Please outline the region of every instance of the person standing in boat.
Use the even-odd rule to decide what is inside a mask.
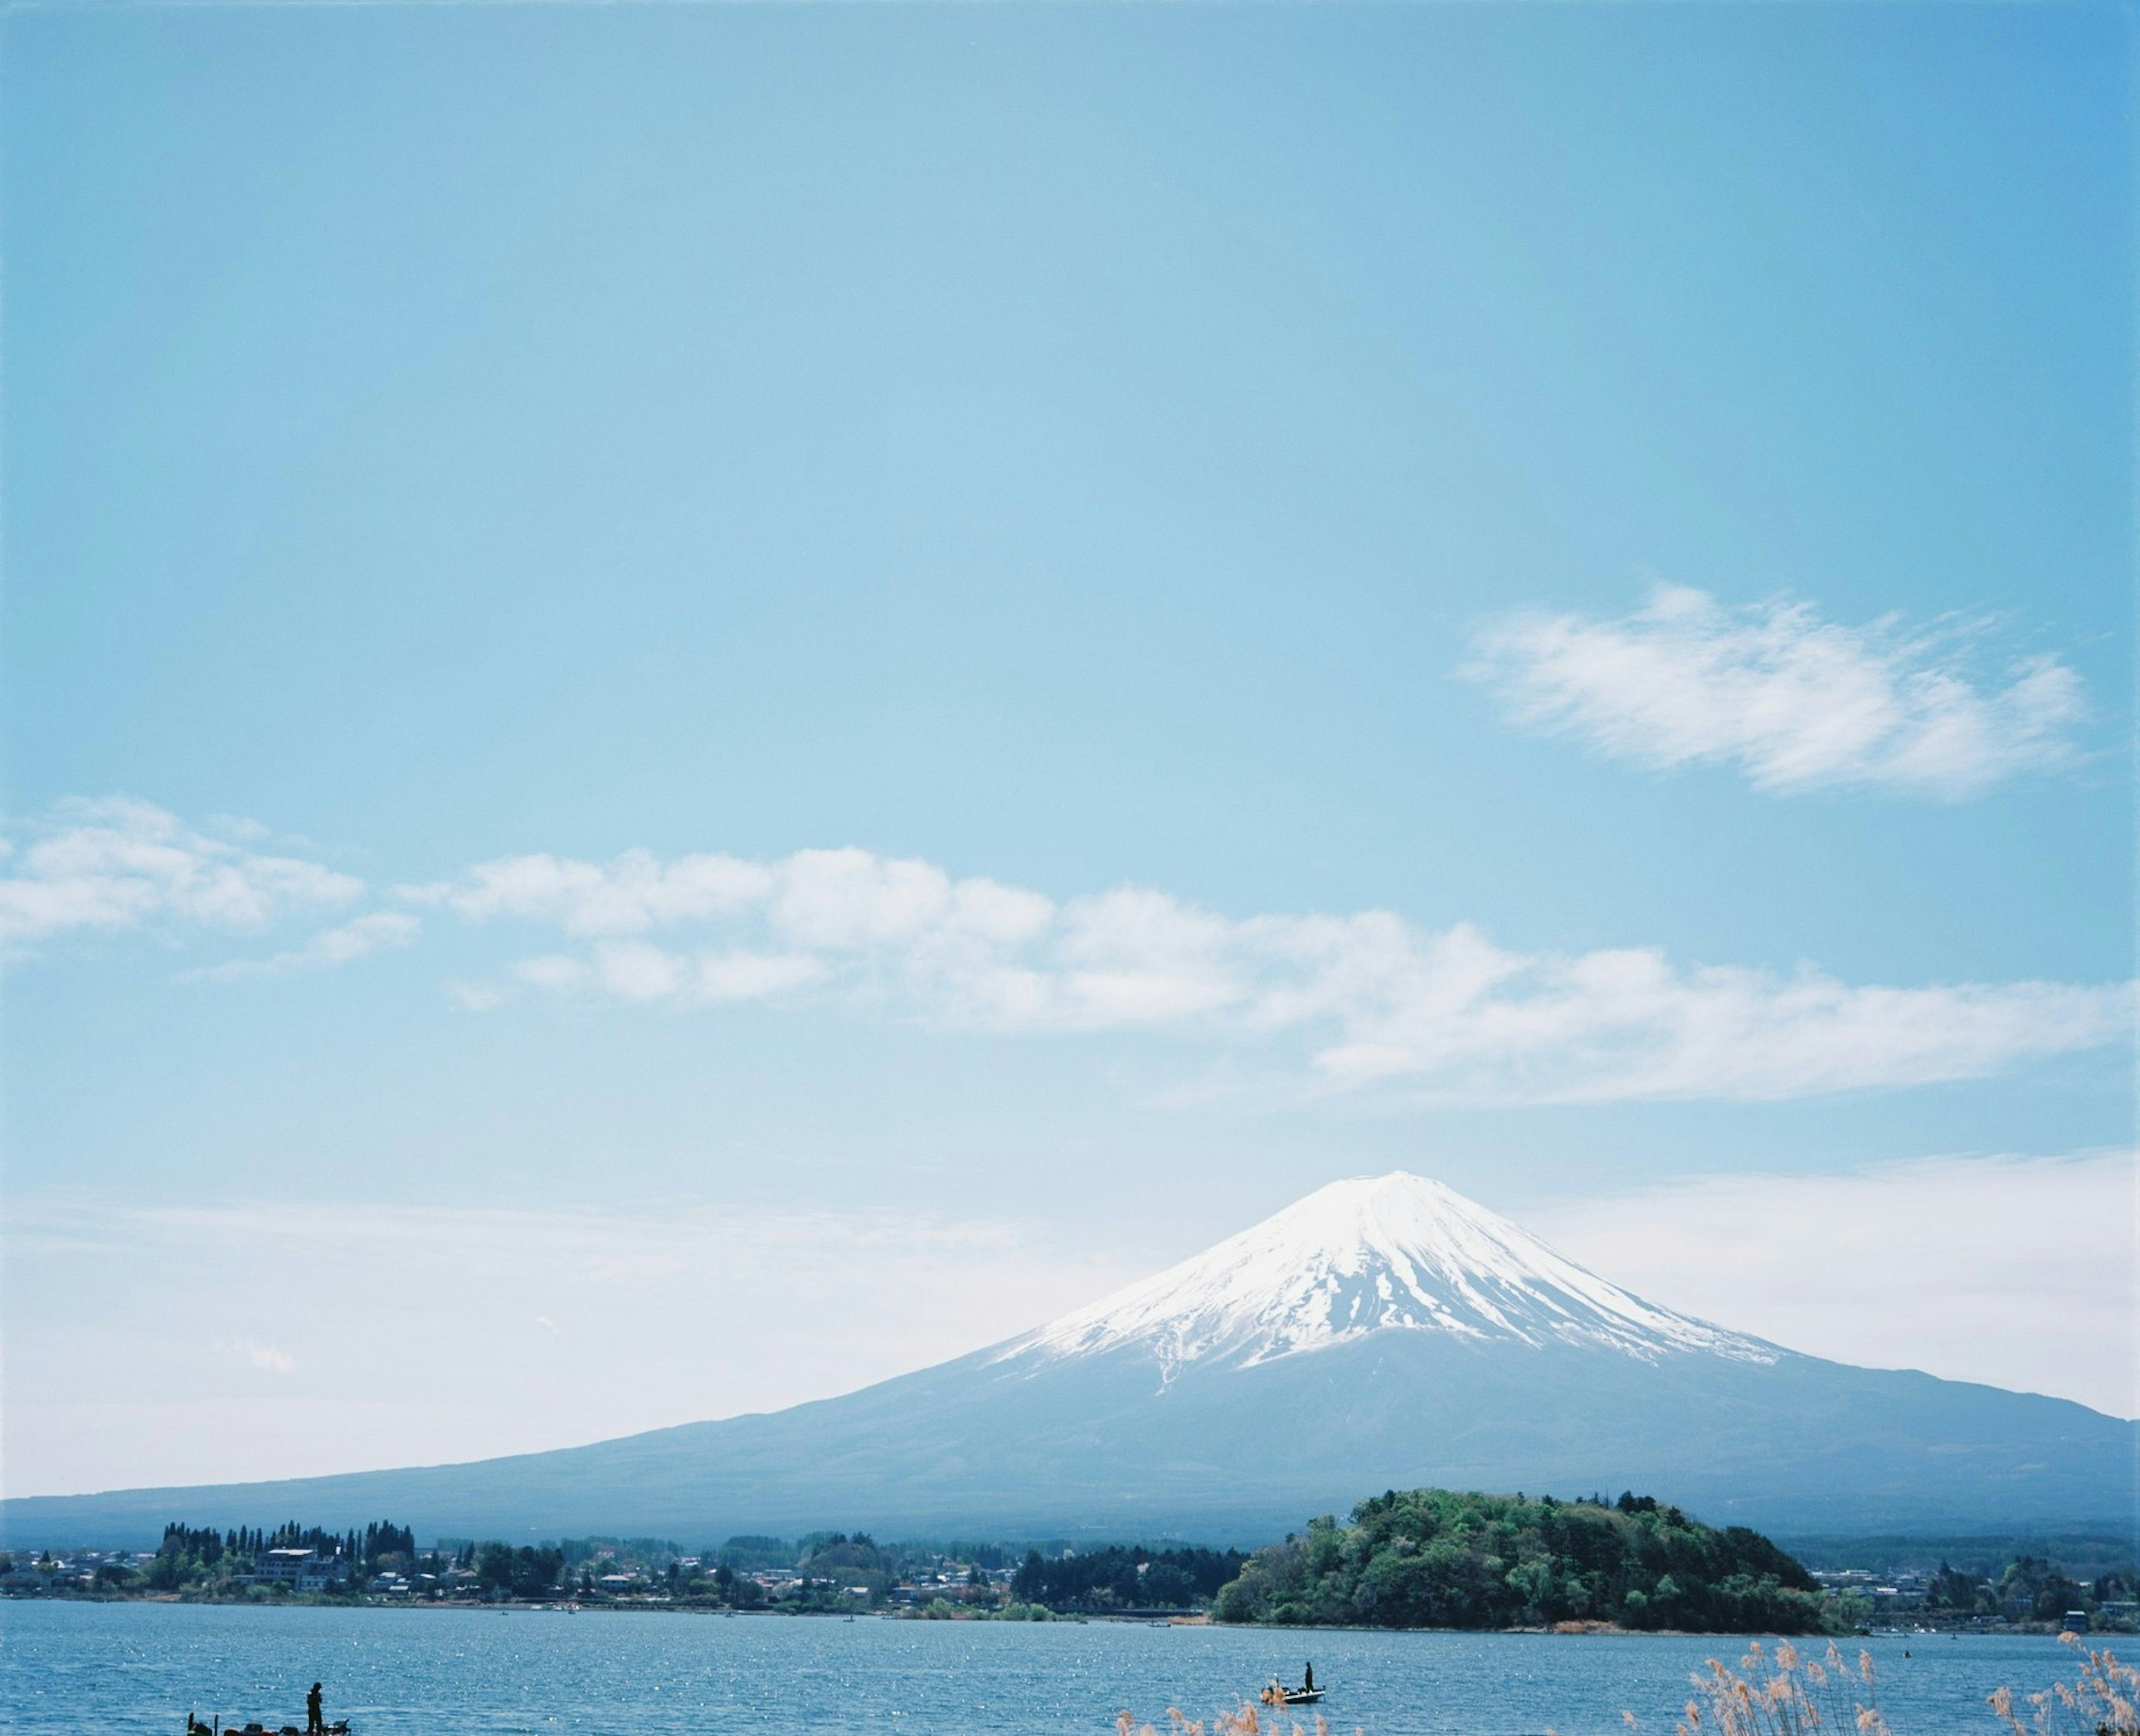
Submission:
[[[312,1685],[307,1698],[307,1736],[322,1736],[325,1730],[322,1708],[322,1685],[317,1681]]]
[[[1303,1679],[1303,1691],[1308,1693],[1314,1692],[1314,1682],[1312,1661],[1308,1661],[1304,1666]]]

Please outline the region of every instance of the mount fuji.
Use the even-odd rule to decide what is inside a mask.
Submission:
[[[1496,1340],[1611,1351],[1649,1361],[1687,1351],[1765,1363],[1777,1360],[1775,1347],[1657,1307],[1574,1265],[1524,1231],[1438,1183],[1402,1173],[1333,1184],[1200,1256],[1005,1345],[993,1354],[998,1362],[1141,1351],[1160,1368],[1162,1387],[1195,1363],[1243,1369],[1396,1330],[1426,1332],[1480,1346]]]
[[[1387,1488],[1428,1485],[1570,1494],[1632,1488],[1665,1497],[1708,1520],[1788,1532],[2015,1529],[2079,1522],[2132,1523],[2140,1426],[2062,1400],[1815,1359],[1657,1306],[1571,1263],[1513,1224],[1432,1181],[1402,1173],[1333,1184],[1193,1259],[1031,1331],[955,1361],[827,1400],[517,1458],[276,1482],[0,1502],[0,1534],[14,1545],[153,1538],[169,1518],[227,1527],[292,1517],[336,1528],[389,1514],[428,1536],[663,1535],[697,1542],[738,1532],[858,1527],[894,1536],[1162,1536],[1254,1542]]]

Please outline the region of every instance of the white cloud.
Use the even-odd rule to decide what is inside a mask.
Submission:
[[[608,943],[595,949],[596,968],[601,986],[612,994],[626,1000],[657,1000],[675,997],[685,988],[690,974],[685,960],[645,942]]]
[[[297,1367],[296,1360],[286,1351],[276,1346],[248,1340],[218,1340],[216,1347],[219,1351],[234,1356],[257,1371],[282,1376],[292,1374]]]
[[[2072,732],[2085,712],[2080,678],[2053,655],[2015,660],[2002,684],[1980,681],[1966,657],[1971,631],[1907,634],[1892,619],[1857,628],[1823,621],[1806,604],[1769,603],[1731,611],[1698,590],[1659,586],[1640,611],[1614,620],[1531,611],[1501,620],[1479,637],[1467,674],[1495,690],[1518,723],[1579,739],[1603,754],[1657,769],[1706,763],[1737,767],[1757,788],[1787,794],[1827,787],[1863,787],[1952,801],[1975,795],[2009,777],[2073,758]]]
[[[558,992],[579,988],[589,979],[590,971],[584,961],[569,955],[548,954],[520,960],[513,968],[513,977],[534,988]],[[480,1011],[498,1004],[503,996],[494,993],[470,998]]]
[[[1250,985],[1232,924],[1161,893],[1139,889],[1123,889],[1073,901],[1067,909],[1053,954],[1056,1020],[1096,1027],[1176,1021],[1241,1004]]]
[[[1223,1039],[1288,1039],[1303,1047],[1316,1076],[1333,1087],[1396,1080],[1474,1100],[1763,1099],[1985,1076],[2031,1057],[2085,1051],[2117,1042],[2131,1027],[2130,986],[2025,983],[1857,986],[1806,967],[1792,973],[1675,963],[1652,949],[1610,949],[1566,955],[1509,950],[1467,924],[1427,931],[1387,911],[1229,919],[1151,889],[1125,888],[1063,902],[986,880],[955,880],[935,865],[847,850],[807,852],[762,866],[724,861],[728,884],[760,889],[724,904],[720,947],[690,949],[638,938],[601,939],[587,954],[541,954],[512,968],[519,986],[678,1007],[813,993],[954,1027],[1005,1032],[1190,1027]],[[433,901],[489,915],[498,885],[569,886],[572,898],[537,907],[558,929],[585,932],[584,910],[617,909],[616,886],[667,884],[664,865],[638,852],[606,867],[543,857],[532,871],[511,861],[487,865]],[[680,927],[705,914],[673,905],[659,925]]]
[[[694,855],[665,864],[645,850],[635,850],[601,866],[542,854],[503,859],[474,866],[460,882],[398,886],[396,895],[419,904],[443,905],[474,921],[503,915],[548,920],[576,936],[631,935],[674,922],[721,915],[763,900],[772,889],[768,870],[757,865],[721,855]]]
[[[525,986],[556,993],[597,989],[627,1001],[709,1004],[764,998],[817,985],[833,973],[825,962],[808,954],[734,949],[692,954],[666,950],[645,941],[601,943],[587,959],[567,954],[546,954],[519,960],[512,969],[512,978]],[[504,993],[459,985],[460,999],[473,1010],[486,1011],[500,1003]]]
[[[940,923],[951,905],[951,882],[941,869],[921,861],[883,858],[857,848],[801,851],[783,863],[772,913],[775,929],[805,945],[831,949],[848,949],[907,939]]]
[[[715,1002],[757,998],[813,986],[830,977],[830,968],[817,958],[795,954],[766,954],[738,951],[701,955],[696,962],[696,990],[701,998]]]
[[[1652,1300],[1814,1354],[1865,1366],[1916,1367],[1934,1374],[2074,1398],[2114,1415],[2140,1416],[2140,1307],[2136,1307],[2136,1210],[2140,1210],[2135,1154],[2123,1150],[2059,1157],[1945,1158],[1910,1161],[1841,1175],[1706,1175],[1618,1198],[1559,1202],[1524,1220],[1561,1251]]]
[[[258,931],[293,913],[346,905],[361,894],[362,882],[307,860],[265,854],[194,831],[163,809],[129,798],[65,802],[33,831],[27,847],[7,854],[12,871],[0,880],[0,943],[18,947],[71,931],[126,929],[161,919],[237,931]]]
[[[283,974],[292,971],[333,967],[356,960],[381,949],[410,944],[420,930],[420,919],[401,911],[377,911],[315,934],[304,946],[262,959],[233,961],[191,973],[202,979],[228,980]]]
[[[1483,1095],[1551,1101],[1719,1098],[1759,1100],[1985,1076],[2025,1058],[2086,1050],[2119,1040],[2131,1027],[2133,994],[2128,985],[1963,984],[1908,988],[1853,986],[1808,969],[1788,976],[1732,967],[1676,967],[1654,949],[1607,949],[1570,955],[1512,954],[1461,924],[1438,935],[1394,933],[1366,958],[1351,948],[1334,961],[1335,990],[1310,977],[1281,991],[1334,1011],[1344,1034],[1315,1055],[1316,1064],[1339,1082],[1401,1076],[1445,1080]]]
[[[403,901],[481,922],[533,924],[552,942],[492,981],[458,980],[446,992],[469,1010],[487,1011],[519,993],[588,995],[674,1008],[804,999],[960,1028],[1009,1032],[1180,1030],[1223,1042],[1289,1045],[1304,1076],[1334,1089],[1387,1081],[1470,1101],[1770,1098],[1987,1076],[2033,1057],[2079,1052],[2118,1042],[2132,1026],[2131,986],[2044,983],[1857,985],[1806,966],[1791,973],[1673,961],[1652,948],[1554,954],[1512,950],[1468,924],[1426,930],[1388,911],[1227,917],[1152,888],[1124,887],[1063,900],[982,877],[955,878],[935,863],[850,849],[807,851],[765,863],[710,853],[667,860],[636,850],[601,864],[543,855],[490,861],[454,880],[396,889]],[[0,851],[0,936],[14,940],[162,920],[244,932],[360,895],[361,883],[317,865],[202,835],[145,803],[71,803],[17,850]],[[195,975],[232,979],[333,967],[416,939],[420,919],[406,909],[364,913],[271,956],[211,966]]]

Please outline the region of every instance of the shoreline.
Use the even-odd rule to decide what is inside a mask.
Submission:
[[[1217,1621],[1206,1614],[1163,1616],[1087,1611],[1060,1613],[1040,1621],[999,1621],[986,1616],[928,1617],[891,1610],[743,1610],[662,1601],[512,1601],[346,1600],[305,1596],[266,1600],[184,1596],[174,1594],[47,1596],[11,1593],[0,1596],[0,1606],[13,1603],[61,1605],[129,1605],[276,1610],[461,1611],[508,1615],[601,1615],[901,1622],[936,1626],[1038,1626],[1071,1625],[1195,1628],[1309,1635],[1318,1634],[1421,1634],[1646,1640],[1777,1640],[1808,1645],[1866,1639],[2057,1637],[2069,1631],[2049,1623],[2004,1624],[1995,1626],[1877,1626],[1842,1635],[1635,1628],[1605,1622],[1569,1622],[1499,1628]],[[2140,1641],[2140,1632],[2098,1629],[2077,1636],[2085,1642]]]

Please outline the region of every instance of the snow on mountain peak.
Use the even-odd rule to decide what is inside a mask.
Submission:
[[[1149,1348],[1169,1379],[1187,1363],[1215,1359],[1243,1367],[1393,1330],[1439,1332],[1464,1340],[1584,1346],[1649,1360],[1698,1351],[1741,1361],[1774,1362],[1774,1347],[1653,1305],[1575,1265],[1519,1228],[1437,1182],[1401,1171],[1333,1183],[1193,1258],[1009,1342],[999,1355],[1085,1356],[1135,1345]]]

